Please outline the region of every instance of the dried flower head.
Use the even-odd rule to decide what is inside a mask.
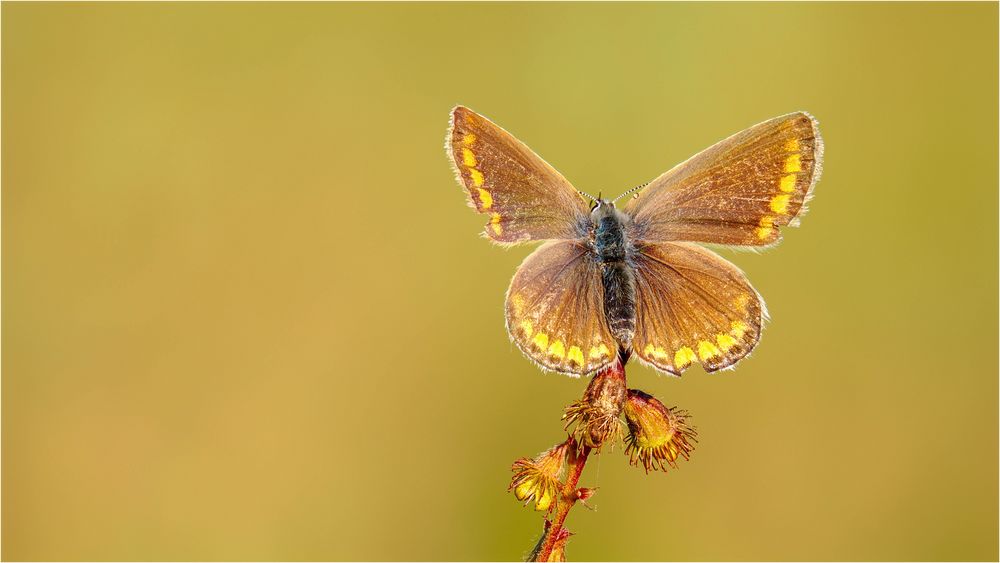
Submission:
[[[625,453],[630,456],[630,464],[635,465],[641,462],[646,471],[666,469],[668,465],[676,468],[676,460],[679,456],[688,459],[693,447],[692,442],[696,442],[696,430],[686,423],[688,416],[685,411],[665,407],[662,402],[642,391],[630,389],[623,409],[629,431],[627,436]]]
[[[560,478],[572,445],[572,440],[567,441],[542,453],[534,459],[522,458],[514,462],[512,469],[515,473],[508,490],[512,490],[516,498],[527,504],[534,500],[536,510],[547,511],[552,508],[561,488]]]
[[[571,433],[575,440],[582,446],[598,449],[606,442],[614,442],[620,434],[621,428],[620,416],[626,395],[626,381],[623,367],[617,363],[595,375],[588,386],[582,399],[567,407],[562,419],[566,421],[564,427],[567,431],[575,425]]]

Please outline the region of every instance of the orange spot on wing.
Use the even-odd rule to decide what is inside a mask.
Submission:
[[[773,212],[781,214],[787,213],[790,199],[790,195],[784,194],[786,195],[777,195],[772,198],[770,202],[770,208]]]
[[[588,353],[589,358],[594,359],[599,359],[605,356],[609,356],[609,351],[606,345],[602,343],[593,345]]]
[[[474,168],[470,168],[469,173],[475,187],[481,187],[484,183],[484,177],[482,173],[478,170]]]
[[[533,340],[534,345],[542,350],[546,350],[548,346],[548,335],[542,332],[538,332],[535,336]]]
[[[802,170],[801,163],[801,159],[799,154],[792,154],[787,157],[785,161],[784,170],[787,173],[799,172]]]
[[[748,330],[748,325],[742,321],[733,321],[731,324],[731,332],[737,339],[741,339]]]
[[[502,235],[503,231],[502,225],[500,224],[502,219],[499,213],[493,213],[491,220],[491,227],[495,234],[498,236]]]
[[[556,357],[560,359],[565,358],[565,350],[563,342],[561,340],[557,340],[551,344],[548,350],[549,355]]]
[[[781,191],[786,193],[793,192],[795,189],[797,178],[796,174],[789,174],[782,177],[779,182],[779,188]]]
[[[697,358],[693,350],[689,347],[682,347],[674,354],[674,363],[677,369],[682,369],[697,359]]]
[[[721,354],[720,350],[712,343],[706,340],[704,340],[699,342],[698,347],[698,355],[702,361],[718,356]]]
[[[527,337],[531,337],[533,333],[533,325],[530,320],[524,320],[520,322],[520,327],[522,331]]]
[[[756,230],[757,237],[762,240],[766,239],[771,236],[773,229],[773,217],[769,216],[763,216],[759,222],[759,226]]]
[[[727,352],[737,344],[737,341],[733,337],[728,334],[723,334],[721,333],[716,336],[716,340],[719,348],[724,352]]]
[[[468,167],[474,167],[478,164],[475,156],[473,152],[468,148],[462,148],[463,161],[464,165]]]
[[[493,199],[491,195],[487,190],[478,187],[478,193],[481,204],[483,209],[489,209],[493,203]]]

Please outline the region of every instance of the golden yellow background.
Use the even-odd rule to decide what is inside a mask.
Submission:
[[[560,410],[583,392],[585,381],[541,373],[511,346],[503,328],[502,304],[507,282],[530,248],[502,250],[476,236],[485,220],[467,209],[442,148],[448,112],[457,102],[471,106],[516,134],[585,191],[616,193],[643,182],[736,130],[802,108],[818,116],[827,146],[825,172],[803,226],[766,254],[722,252],[744,269],[767,301],[773,318],[756,352],[730,373],[667,378],[632,363],[629,383],[692,412],[701,435],[693,460],[664,476],[628,467],[620,447],[593,460],[581,483],[599,488],[592,513],[579,506],[569,517],[571,560],[998,559],[997,4],[155,4],[4,4],[2,8],[3,550],[4,559],[519,559],[540,532],[541,518],[505,493],[513,459],[539,452],[561,439]]]

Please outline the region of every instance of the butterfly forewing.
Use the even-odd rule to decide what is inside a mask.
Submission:
[[[686,243],[647,243],[639,243],[636,250],[637,320],[633,345],[635,353],[645,362],[664,372],[679,375],[694,362],[700,362],[707,372],[731,366],[750,352],[758,341],[764,316],[763,302],[739,269],[714,253],[697,245]]]
[[[779,227],[794,223],[801,213],[820,174],[823,147],[815,119],[802,111],[769,120],[734,135],[705,150],[652,181],[627,204],[625,209],[635,220],[634,235],[637,239],[655,241],[691,241],[743,246],[763,246],[775,243],[780,238]]]
[[[649,183],[625,207],[624,233],[617,239],[609,235],[595,239],[587,203],[564,177],[513,136],[483,117],[462,106],[453,109],[446,148],[472,207],[489,217],[484,233],[495,242],[506,244],[548,239],[522,263],[511,282],[505,306],[507,330],[518,349],[545,369],[581,376],[607,367],[617,357],[619,346],[632,349],[640,360],[675,376],[697,362],[710,372],[734,365],[756,346],[766,314],[763,301],[738,268],[695,242],[755,247],[774,244],[780,239],[779,227],[795,224],[820,174],[823,146],[814,118],[801,111],[761,123],[712,146]],[[617,342],[608,327],[605,285],[601,261],[628,266],[628,281],[634,272],[635,328],[631,341]],[[627,249],[627,260],[612,261],[615,239]]]
[[[501,128],[482,116],[460,105],[452,111],[446,147],[460,183],[465,187],[470,205],[480,213],[489,215],[484,234],[496,242],[510,244],[534,240],[578,238],[585,233],[588,219],[588,205],[567,180],[525,145]]]
[[[523,353],[546,369],[572,375],[584,375],[609,365],[617,353],[617,346],[608,328],[603,309],[603,291],[598,263],[594,259],[592,249],[582,241],[550,241],[528,256],[516,272],[507,294],[506,307],[507,329],[512,339]]]

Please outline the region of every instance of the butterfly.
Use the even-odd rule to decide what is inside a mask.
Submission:
[[[620,357],[626,362],[633,354],[656,370],[678,376],[696,362],[709,372],[733,366],[756,346],[767,314],[763,300],[738,267],[697,243],[749,248],[769,247],[781,241],[780,227],[796,226],[821,172],[823,145],[815,118],[802,111],[770,119],[739,132],[701,152],[644,185],[613,199],[594,198],[575,189],[561,174],[504,129],[466,107],[458,106],[452,110],[445,146],[460,184],[465,188],[469,205],[488,217],[484,235],[501,246],[545,240],[517,269],[506,295],[505,314],[507,331],[518,349],[544,369],[578,377],[603,369]],[[620,209],[615,202],[627,196],[626,202]]]

